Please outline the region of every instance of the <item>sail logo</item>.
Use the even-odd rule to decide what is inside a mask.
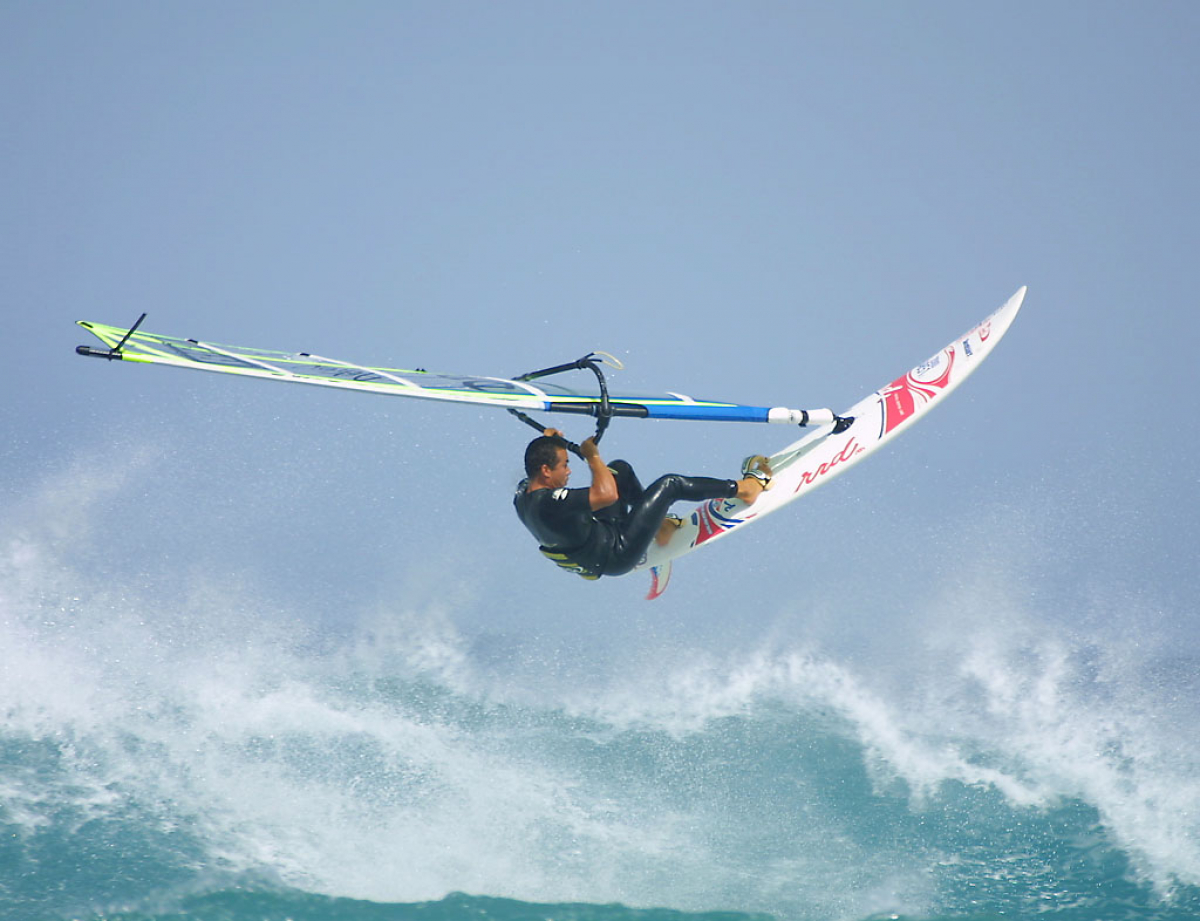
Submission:
[[[915,414],[918,408],[934,400],[950,383],[956,355],[954,347],[948,347],[928,362],[896,380],[881,391],[883,399],[883,435],[888,434]]]

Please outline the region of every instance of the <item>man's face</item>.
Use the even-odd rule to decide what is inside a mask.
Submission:
[[[544,466],[543,471],[547,479],[549,487],[556,489],[566,487],[571,473],[567,449],[557,448],[557,461],[553,467]]]

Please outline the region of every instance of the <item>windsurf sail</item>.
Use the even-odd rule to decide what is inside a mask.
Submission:
[[[144,315],[129,329],[85,321],[77,323],[97,337],[107,348],[82,345],[76,351],[84,356],[166,366],[384,395],[503,408],[521,414],[531,411],[631,418],[778,423],[795,425],[826,424],[837,421],[829,409],[804,410],[697,399],[675,392],[649,394],[608,392],[596,361],[612,357],[595,352],[577,361],[510,378],[433,372],[420,368],[371,367],[314,353],[262,350],[152,334],[139,330]],[[545,377],[584,367],[596,371],[597,391],[546,382]]]

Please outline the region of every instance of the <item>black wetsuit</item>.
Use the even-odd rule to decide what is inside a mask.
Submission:
[[[588,488],[527,490],[527,480],[521,482],[514,497],[514,506],[522,522],[538,540],[543,553],[562,567],[591,579],[627,574],[643,559],[672,503],[681,500],[699,501],[737,496],[738,481],[667,474],[643,489],[631,465],[618,459],[609,465],[617,483],[619,498],[613,505],[594,511],[590,507]]]

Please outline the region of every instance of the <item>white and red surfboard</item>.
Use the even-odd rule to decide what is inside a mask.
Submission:
[[[672,560],[737,531],[804,496],[852,467],[908,428],[940,402],[981,365],[1009,329],[1023,302],[1027,289],[1023,286],[997,311],[962,336],[957,337],[929,359],[862,400],[841,415],[855,418],[853,424],[839,434],[828,424],[770,457],[773,474],[771,486],[751,507],[737,500],[711,500],[698,505],[684,519],[684,524],[664,546],[653,545],[639,569],[651,569],[652,584],[648,599],[661,596],[669,579]]]

